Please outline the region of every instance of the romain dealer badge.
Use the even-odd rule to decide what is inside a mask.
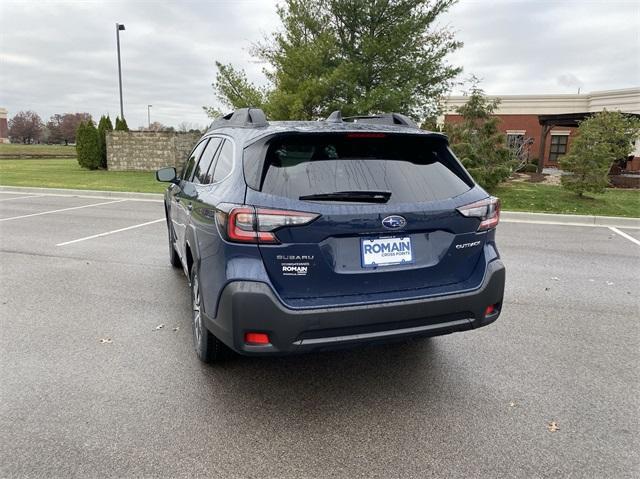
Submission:
[[[309,268],[314,257],[313,255],[277,255],[277,259],[281,261],[282,272],[283,276],[305,276],[308,274]]]

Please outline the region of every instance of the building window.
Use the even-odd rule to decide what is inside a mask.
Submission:
[[[551,142],[549,158],[549,163],[557,163],[560,156],[566,154],[567,150],[568,139],[568,135],[562,134],[552,134],[551,138]]]
[[[516,151],[521,147],[524,142],[524,134],[516,133],[507,133],[507,139],[506,144],[509,149]]]

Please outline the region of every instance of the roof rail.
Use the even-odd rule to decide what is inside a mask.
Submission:
[[[209,130],[226,127],[253,128],[269,126],[265,115],[262,109],[249,107],[250,108],[241,108],[234,111],[214,120],[210,125]]]
[[[411,119],[405,115],[398,113],[384,113],[376,115],[365,115],[359,116],[343,117],[340,111],[336,109],[326,120],[327,122],[338,123],[342,122],[363,123],[375,124],[398,125],[414,128],[419,128],[417,124]]]

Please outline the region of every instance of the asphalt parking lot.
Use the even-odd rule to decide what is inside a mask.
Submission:
[[[192,351],[189,296],[186,277],[169,266],[162,202],[111,198],[49,196],[3,192],[0,196],[0,477],[506,477],[639,477],[640,468],[640,245],[608,228],[502,222],[498,232],[499,247],[507,267],[507,288],[502,316],[496,323],[480,330],[400,344],[302,356],[268,359],[238,358],[218,366],[203,366]],[[640,241],[640,230],[620,229],[625,234]],[[548,428],[552,421],[560,428],[553,433]]]

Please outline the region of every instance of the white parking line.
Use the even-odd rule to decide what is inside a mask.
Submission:
[[[621,231],[615,227],[609,227],[610,230],[638,245],[640,246],[640,240],[637,239]]]
[[[611,228],[613,227],[603,224],[584,223],[572,222],[550,221],[533,220],[515,219],[500,218],[500,223],[511,223],[532,224],[545,225],[568,226],[586,227],[607,228]],[[638,226],[620,226],[626,229],[640,229]]]
[[[55,246],[63,246],[105,236],[129,230],[160,222],[165,220],[165,218],[161,218],[156,220],[155,220],[144,223],[131,226],[119,229],[97,234],[65,242],[57,244]]]
[[[60,209],[56,210],[52,210],[36,213],[18,216],[0,219],[0,223],[1,222],[31,217],[44,215],[54,213],[86,208],[103,205],[121,202],[129,200],[126,199],[119,199],[119,200],[97,203],[86,205],[74,207]]]
[[[89,194],[73,193],[67,194],[50,192],[46,189],[42,188],[48,192],[37,195],[41,196],[62,197],[78,198],[97,199],[125,199],[130,201],[147,202],[161,202],[165,201],[161,198],[127,197],[118,196],[118,193],[126,194],[128,192],[103,192],[103,195],[95,194]],[[0,191],[0,194],[17,194],[13,191]],[[20,191],[16,193],[33,193],[30,191]],[[153,195],[162,196],[162,193],[155,194],[149,193],[149,195]],[[33,188],[36,190],[41,188]],[[32,192],[36,194],[36,191]],[[112,194],[106,194],[108,193],[114,193]],[[1,184],[0,188],[2,188]]]
[[[0,201],[7,201],[23,199],[32,198],[42,197],[45,195],[31,195],[27,196],[23,196],[10,198],[1,198]]]

